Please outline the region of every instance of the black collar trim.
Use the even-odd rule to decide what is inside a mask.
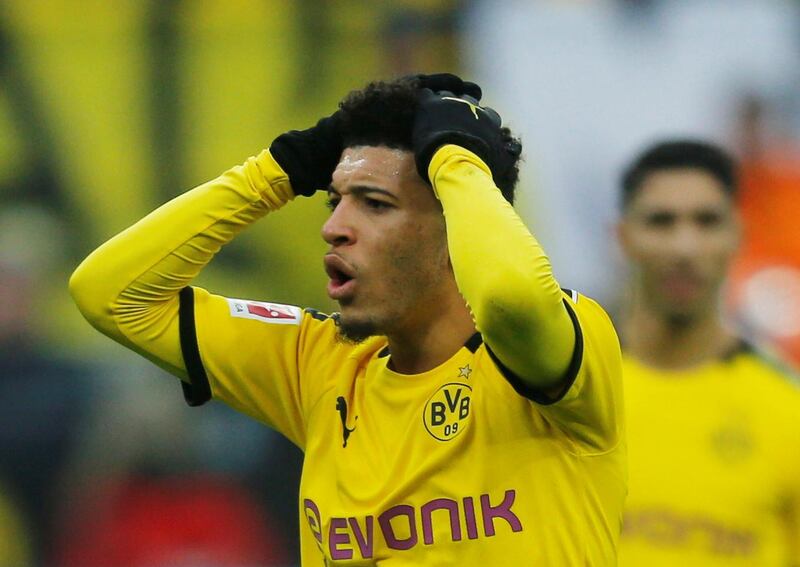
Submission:
[[[475,332],[465,343],[464,345],[470,352],[474,354],[483,342],[482,336],[479,332]]]
[[[743,339],[739,339],[735,344],[720,356],[721,360],[728,362],[732,360],[741,354],[752,353],[755,349],[750,343]]]

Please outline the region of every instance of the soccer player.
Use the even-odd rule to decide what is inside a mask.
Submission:
[[[302,564],[471,565],[614,565],[626,483],[619,344],[606,313],[593,300],[558,286],[545,253],[511,207],[521,147],[494,111],[478,106],[481,88],[446,73],[374,83],[345,97],[337,112],[308,130],[284,133],[256,157],[168,203],[99,248],[82,263],[71,279],[71,292],[84,315],[98,329],[180,377],[190,405],[216,398],[282,432],[305,452],[300,498]],[[294,199],[327,190],[331,213],[321,232],[329,247],[324,259],[329,295],[339,303],[341,313],[332,316],[294,306],[222,297],[189,285],[192,279],[237,232]]]
[[[727,270],[740,242],[736,208],[736,173],[733,161],[721,148],[703,142],[678,140],[659,143],[638,156],[623,177],[622,188],[622,216],[618,232],[622,248],[632,267],[631,300],[621,326],[630,454],[630,485],[620,548],[620,566],[800,566],[800,523],[800,393],[789,377],[724,325],[720,305]]]

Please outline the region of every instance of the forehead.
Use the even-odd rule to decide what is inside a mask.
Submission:
[[[414,159],[414,155],[411,151],[381,146],[358,146],[345,149],[335,170],[332,177],[332,185],[339,192],[346,191],[348,186],[372,186],[394,191],[401,191],[407,186],[415,182],[422,182],[417,173]]]
[[[731,203],[731,198],[720,181],[710,174],[703,170],[694,168],[683,168],[657,171],[647,175],[636,192],[630,204],[630,211],[643,211],[656,209],[673,211],[677,213],[712,208],[717,209],[730,207]]]

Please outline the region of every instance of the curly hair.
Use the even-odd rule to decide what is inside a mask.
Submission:
[[[391,81],[380,81],[372,82],[362,89],[351,91],[340,103],[340,130],[342,134],[344,147],[365,146],[381,146],[412,151],[412,132],[417,106],[417,91],[420,83],[416,77],[404,77]],[[516,156],[513,165],[503,172],[492,177],[507,201],[513,204],[519,173],[519,155],[522,143],[504,126],[501,130],[504,147],[513,148]]]

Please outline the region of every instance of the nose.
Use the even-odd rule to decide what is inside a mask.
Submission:
[[[348,205],[342,199],[338,204],[322,227],[321,234],[325,242],[334,247],[341,246],[345,246],[355,242],[355,232],[353,228],[348,210]]]
[[[678,256],[685,258],[691,257],[697,253],[699,248],[699,238],[698,230],[689,223],[681,223],[676,228],[673,235],[672,242],[673,252]]]

